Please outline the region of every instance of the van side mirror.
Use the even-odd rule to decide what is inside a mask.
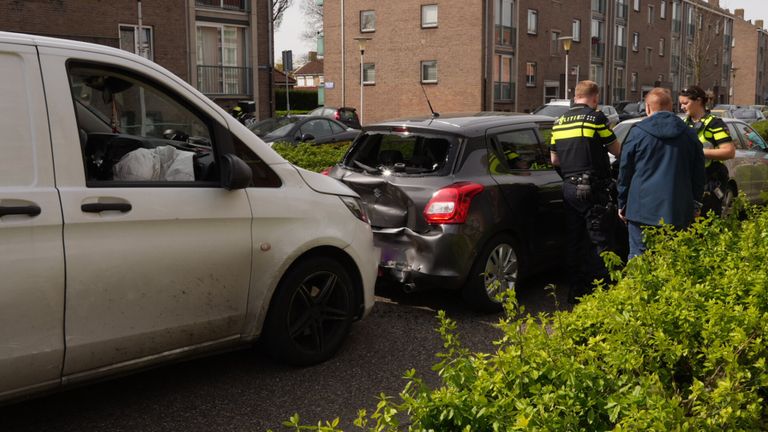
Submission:
[[[220,169],[222,181],[222,185],[225,189],[230,190],[244,189],[250,185],[252,180],[252,169],[241,159],[233,154],[226,154],[221,157],[221,167]]]

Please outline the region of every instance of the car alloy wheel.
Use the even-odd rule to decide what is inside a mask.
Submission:
[[[497,296],[501,293],[515,288],[518,277],[518,262],[517,255],[512,245],[505,243],[500,243],[491,252],[486,262],[484,277],[484,285],[489,299],[496,302]]]
[[[354,290],[354,286],[347,270],[337,261],[328,257],[312,256],[300,261],[290,268],[279,285],[271,302],[264,328],[264,338],[269,355],[287,363],[304,366],[318,363],[328,359],[336,352],[349,332],[356,311]]]
[[[296,345],[309,352],[322,352],[328,342],[337,339],[339,332],[350,318],[350,300],[348,294],[350,287],[344,286],[345,282],[334,273],[326,271],[320,271],[307,276],[295,292],[291,300],[288,314],[286,318],[290,336]]]

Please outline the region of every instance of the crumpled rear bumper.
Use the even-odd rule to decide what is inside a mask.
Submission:
[[[426,288],[457,289],[462,288],[477,253],[476,249],[477,241],[470,233],[465,232],[465,225],[443,225],[425,233],[417,233],[406,227],[400,228],[374,229],[374,245],[381,249],[380,276],[392,281],[408,285],[412,289],[418,290]]]

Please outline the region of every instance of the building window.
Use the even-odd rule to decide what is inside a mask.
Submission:
[[[626,61],[626,27],[622,25],[616,25],[616,49],[615,56],[617,61]]]
[[[536,87],[536,78],[537,66],[536,62],[526,62],[526,87]]]
[[[560,50],[561,42],[559,38],[561,34],[559,31],[554,30],[550,32],[550,55],[555,56],[560,56]]]
[[[362,77],[364,85],[371,85],[375,84],[375,75],[376,77],[375,64],[373,63],[365,63],[363,66],[363,75]]]
[[[652,48],[648,47],[646,49],[645,62],[645,66],[648,67],[652,67]]]
[[[633,92],[637,92],[638,73],[636,72],[632,72],[631,75],[631,91]]]
[[[665,0],[661,0],[660,3],[660,18],[662,19],[666,19],[666,4],[667,4]]]
[[[633,5],[633,10],[637,12],[641,11],[640,10],[640,0],[634,0]]]
[[[367,32],[375,32],[375,26],[376,18],[375,11],[372,10],[360,11],[360,32],[366,33]]]
[[[600,58],[604,57],[605,44],[604,25],[602,21],[596,19],[592,19],[591,24],[591,56],[596,58]]]
[[[153,39],[152,41],[153,32],[151,27],[142,26],[142,33],[139,33],[138,26],[130,25],[119,25],[120,39],[120,49],[139,55],[148,59],[153,59]],[[141,34],[141,40],[137,37]]]
[[[527,30],[528,34],[532,34],[533,35],[537,34],[538,24],[538,13],[536,10],[528,9]]]
[[[248,50],[244,27],[223,25],[207,23],[197,23],[196,32],[196,56],[198,73],[197,82],[197,88],[206,94],[251,94],[251,84],[250,73],[247,67],[247,56]]]
[[[515,64],[513,56],[505,55],[496,55],[495,60],[497,64],[494,68],[494,99],[498,101],[514,101],[515,86],[514,81],[515,73],[514,68]]]
[[[572,31],[573,41],[576,42],[580,42],[581,24],[581,20],[579,19],[574,19],[572,23]]]
[[[421,61],[421,83],[438,83],[437,66],[437,60],[431,60],[429,61]]]
[[[663,56],[662,57],[665,55],[665,38],[660,38],[659,43],[659,56]]]
[[[434,4],[430,5],[421,5],[421,28],[434,28],[438,26],[438,5]]]
[[[633,32],[632,41],[632,48],[633,52],[638,52],[639,50],[639,33],[637,32]]]
[[[655,10],[653,5],[649,5],[648,8],[648,24],[653,26],[654,22]]]
[[[514,4],[513,0],[494,0],[495,32],[496,32],[494,40],[499,45],[514,47],[516,42],[516,29],[513,23],[515,22],[514,15]]]
[[[715,34],[718,35],[720,34],[720,21],[718,20],[719,21],[715,21]]]
[[[615,70],[614,96],[614,100],[617,101],[626,99],[625,86],[624,69],[618,66]]]

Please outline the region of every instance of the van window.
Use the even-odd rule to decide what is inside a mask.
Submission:
[[[167,182],[219,182],[214,160],[212,134],[208,121],[179,101],[160,86],[129,72],[95,65],[71,64],[69,68],[69,77],[84,159],[86,180],[89,186],[104,186],[103,182],[149,182],[162,185]]]

